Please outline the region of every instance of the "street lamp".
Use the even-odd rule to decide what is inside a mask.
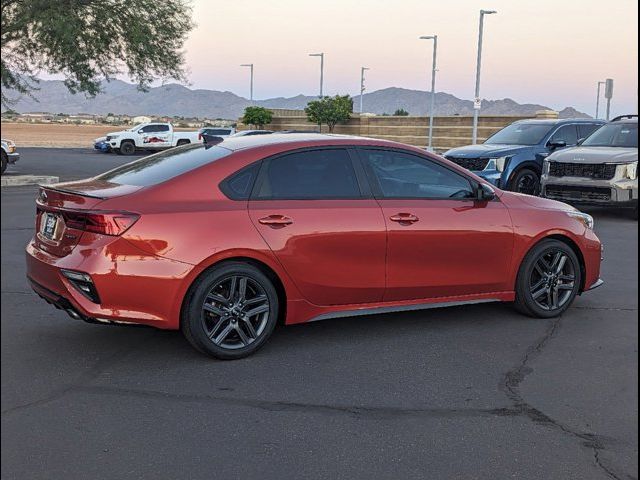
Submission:
[[[602,81],[598,81],[597,84],[597,97],[595,115],[595,119],[599,119],[599,111],[600,93],[601,85],[605,85],[606,82]]]
[[[254,64],[252,63],[250,64],[242,64],[239,66],[244,67],[249,67],[250,69],[250,100],[252,104],[253,102],[253,94],[254,74]]]
[[[309,54],[309,56],[314,57],[320,57],[320,88],[319,97],[322,98],[323,96],[323,80],[324,58],[324,53],[312,53],[314,54]]]
[[[476,83],[475,88],[474,109],[472,143],[477,144],[477,132],[479,111],[481,107],[480,90],[480,81],[481,63],[482,51],[483,31],[484,15],[488,15],[497,13],[497,11],[491,10],[480,10],[479,31],[476,73]]]
[[[431,84],[431,91],[429,119],[429,124],[428,145],[427,147],[428,151],[433,151],[432,145],[433,133],[434,110],[435,100],[436,65],[437,57],[437,35],[430,36],[422,36],[418,38],[425,40],[433,40],[433,57],[432,61]]]
[[[363,111],[363,97],[365,89],[365,82],[364,84],[365,79],[364,74],[365,76],[365,71],[370,69],[367,67],[361,67],[361,76],[360,93],[360,97],[359,101],[360,105],[359,110],[362,115]]]

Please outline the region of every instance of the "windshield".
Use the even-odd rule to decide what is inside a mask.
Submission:
[[[620,147],[623,148],[638,148],[638,123],[612,123],[603,126],[590,135],[582,144],[584,146]]]
[[[497,132],[483,143],[487,144],[520,145],[538,145],[553,126],[552,124],[528,123],[514,123]]]
[[[199,167],[217,160],[231,154],[230,150],[219,147],[200,144],[194,144],[181,147],[173,148],[135,161],[118,167],[94,178],[112,183],[145,187],[163,182]]]

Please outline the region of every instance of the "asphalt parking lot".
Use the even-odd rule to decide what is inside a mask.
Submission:
[[[573,307],[559,320],[543,321],[522,317],[506,305],[495,304],[344,319],[280,328],[262,350],[247,359],[231,362],[212,361],[195,352],[178,332],[84,324],[54,309],[31,292],[24,275],[23,249],[33,232],[35,187],[2,187],[2,319],[2,479],[109,479],[118,478],[261,479],[306,478],[329,479],[489,479],[629,479],[638,477],[638,223],[614,212],[595,210],[596,231],[607,247],[603,273],[606,285],[579,298]],[[63,180],[87,177],[131,159],[79,149],[22,149],[22,160],[7,173],[55,174]]]

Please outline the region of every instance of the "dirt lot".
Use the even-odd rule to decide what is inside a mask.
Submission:
[[[13,123],[1,123],[2,138],[12,139],[20,147],[92,147],[94,139],[105,135],[106,133],[128,128],[130,126],[98,125],[43,124]],[[179,130],[196,130],[194,129],[176,129]]]

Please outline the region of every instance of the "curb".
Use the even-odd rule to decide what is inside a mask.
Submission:
[[[34,175],[17,175],[13,176],[1,176],[1,187],[17,186],[36,185],[47,185],[57,183],[59,182],[59,177],[54,176]]]

